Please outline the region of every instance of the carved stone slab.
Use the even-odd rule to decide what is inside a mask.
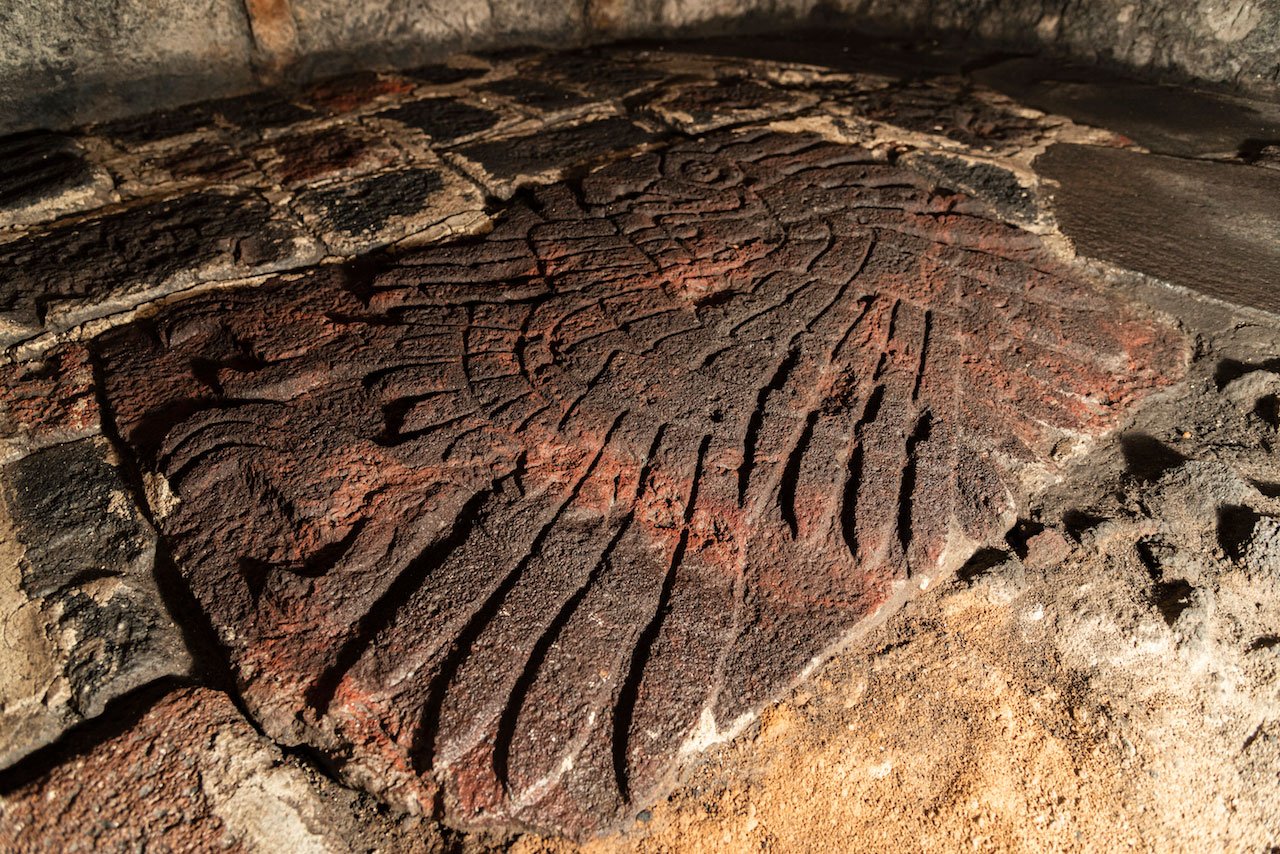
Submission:
[[[272,737],[321,749],[351,780],[410,810],[441,811],[458,826],[529,826],[581,836],[606,828],[661,794],[687,756],[737,730],[880,609],[949,570],[1012,523],[1020,483],[1111,426],[1136,400],[1180,375],[1186,355],[1181,337],[1111,293],[1066,274],[1032,235],[985,218],[963,195],[931,193],[929,179],[860,150],[802,134],[719,134],[612,164],[575,183],[540,187],[507,208],[489,236],[402,256],[378,274],[327,268],[270,288],[197,296],[99,340],[106,402],[145,473],[165,477],[174,497],[156,522],[236,669],[247,705]]]

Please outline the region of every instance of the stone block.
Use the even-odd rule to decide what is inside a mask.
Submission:
[[[112,200],[113,181],[107,171],[90,162],[74,139],[65,135],[38,131],[0,138],[0,228],[54,219],[59,216],[100,206]]]
[[[100,411],[94,389],[93,369],[87,348],[77,343],[68,343],[57,347],[31,360],[12,362],[0,368],[0,462],[43,446],[85,437],[100,432]]]
[[[130,308],[146,300],[202,283],[250,276],[304,265],[320,260],[323,250],[296,224],[257,195],[233,191],[210,190],[108,210],[82,220],[56,223],[0,245],[0,343],[13,343],[48,329],[62,329],[79,322]]]
[[[0,848],[20,852],[183,851],[287,851],[299,854],[343,854],[373,850],[388,852],[438,852],[444,849],[439,831],[422,822],[406,821],[372,811],[354,795],[285,756],[247,723],[226,694],[205,688],[184,688],[169,693],[121,732],[80,752],[26,784],[0,795]]]
[[[155,532],[131,498],[106,440],[90,438],[48,447],[8,464],[1,472],[4,509],[0,525],[0,626],[5,642],[0,664],[0,766],[8,765],[59,737],[68,727],[101,714],[107,702],[159,677],[185,673],[190,658],[159,594],[155,580]]]
[[[425,151],[412,167],[374,174],[307,189],[299,193],[293,202],[303,220],[335,254],[355,255],[399,241],[431,242],[445,237],[466,235],[482,229],[488,222],[483,198],[476,187]]]
[[[520,185],[553,181],[569,170],[604,161],[657,140],[660,135],[644,126],[623,117],[608,117],[574,124],[543,129],[514,138],[484,140],[459,146],[453,152],[460,166],[484,185],[489,192],[501,198],[509,198]]]

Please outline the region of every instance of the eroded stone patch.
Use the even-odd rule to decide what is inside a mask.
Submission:
[[[9,851],[68,852],[143,850],[188,851],[285,851],[327,854],[364,850],[429,852],[443,850],[439,833],[421,822],[402,822],[361,811],[358,797],[286,760],[275,746],[254,731],[225,694],[202,687],[174,690],[122,731],[14,790],[0,793],[0,846]]]
[[[0,668],[0,768],[57,739],[67,727],[101,714],[107,702],[159,677],[184,673],[191,662],[178,630],[167,613],[154,582],[155,533],[126,490],[109,445],[100,436],[59,444],[31,453],[1,468],[0,513],[0,634],[5,648]]]
[[[578,836],[600,830],[662,792],[685,757],[739,727],[905,588],[945,573],[1010,524],[1022,482],[1114,422],[1134,401],[1179,376],[1186,356],[1179,336],[1113,295],[1067,275],[1030,235],[986,218],[961,195],[933,195],[928,179],[862,150],[801,134],[720,135],[608,166],[575,185],[544,186],[507,210],[486,238],[407,255],[371,280],[330,268],[275,287],[194,298],[105,337],[98,346],[116,426],[149,478],[163,477],[174,498],[158,523],[236,669],[247,704],[273,738],[319,747],[355,782],[410,810],[436,810],[461,826],[534,826]]]

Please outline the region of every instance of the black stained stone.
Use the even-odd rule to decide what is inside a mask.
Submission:
[[[153,567],[154,535],[127,497],[127,487],[118,469],[107,459],[105,442],[88,438],[40,450],[5,467],[6,501],[24,552],[21,564],[21,589],[32,602],[42,602],[56,621],[50,629],[77,639],[66,651],[62,667],[70,690],[69,705],[80,715],[100,714],[104,703],[133,679],[147,679],[171,671],[175,662],[168,657],[163,607],[131,583],[147,578]],[[125,582],[108,595],[93,591],[92,584],[108,578],[121,578]]]
[[[514,77],[485,86],[485,90],[511,99],[523,105],[542,110],[556,110],[588,103],[590,99],[576,92],[542,81],[520,77]]]
[[[911,164],[937,180],[941,186],[975,196],[989,203],[995,211],[1003,217],[1027,223],[1034,219],[1037,213],[1035,200],[1030,190],[1024,187],[1010,171],[988,163],[973,163],[954,157],[943,155],[930,154],[914,157]]]
[[[443,188],[443,181],[439,173],[431,170],[416,169],[379,175],[336,187],[328,187],[304,193],[299,200],[304,206],[317,210],[321,214],[324,226],[338,233],[349,236],[376,231],[382,227],[393,217],[412,215],[421,211],[432,194]]]
[[[377,113],[378,117],[391,119],[422,131],[438,141],[449,142],[493,127],[500,120],[496,113],[477,107],[455,98],[430,98],[409,103],[397,108]]]
[[[616,97],[628,95],[665,78],[663,72],[640,62],[623,57],[605,56],[595,52],[574,52],[562,54],[550,54],[527,63],[523,69],[536,76],[544,76],[552,80],[570,83],[601,97]]]
[[[119,142],[131,144],[154,142],[216,127],[219,119],[240,128],[253,131],[287,126],[316,116],[312,110],[287,100],[279,93],[270,91],[244,96],[206,101],[174,109],[111,122],[98,126],[96,130]]]
[[[517,45],[478,52],[477,55],[494,62],[502,62],[520,59],[538,53],[538,49],[531,46]]]
[[[535,174],[550,168],[583,162],[601,154],[624,149],[646,142],[654,137],[649,131],[625,119],[612,118],[560,129],[542,131],[532,135],[515,139],[476,143],[461,149],[460,154],[484,168],[494,178],[504,180],[527,174]]]
[[[726,113],[766,108],[792,100],[788,94],[772,87],[742,77],[716,81],[713,85],[691,88],[680,93],[675,99],[666,102],[666,106],[688,113],[695,122],[706,122]]]
[[[118,471],[103,456],[100,447],[89,441],[77,441],[51,447],[20,459],[6,470],[13,497],[7,502],[25,552],[22,588],[32,598],[48,597],[74,584],[79,577],[106,569],[118,570],[132,564],[150,545],[133,517],[107,511],[115,493],[125,490]],[[80,536],[67,536],[78,531]]]
[[[213,127],[216,119],[207,104],[194,104],[168,110],[113,121],[96,126],[94,130],[118,142],[131,145],[142,144],[179,136]]]
[[[270,206],[255,196],[203,192],[134,207],[88,221],[39,231],[0,247],[0,269],[11,271],[0,280],[0,309],[12,323],[35,324],[43,322],[46,306],[65,300],[99,300],[159,285],[176,275],[195,270],[220,258],[251,267],[274,262],[290,254],[293,229],[272,219]]]
[[[245,129],[254,130],[283,127],[315,117],[314,111],[286,99],[277,93],[264,92],[252,95],[209,102],[205,106],[224,120]]]
[[[479,68],[462,68],[445,65],[428,65],[402,72],[407,76],[423,82],[439,85],[448,85],[481,76],[487,73],[487,69]]]

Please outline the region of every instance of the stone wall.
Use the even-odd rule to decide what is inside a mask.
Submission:
[[[358,67],[409,66],[457,49],[486,49],[525,43],[559,46],[629,37],[768,28],[818,17],[880,32],[945,35],[969,47],[1045,51],[1167,75],[1196,78],[1274,93],[1280,83],[1280,0],[1078,0],[1064,4],[1056,0],[714,0],[224,0],[172,3],[154,0],[8,0],[0,14],[0,132],[43,126],[59,127],[246,91],[276,79],[313,78]]]
[[[1251,91],[1275,93],[1280,81],[1280,2],[1273,0],[1030,0],[839,0],[839,5],[857,24],[897,31],[926,31],[950,33],[979,44],[1015,50],[1041,50],[1062,56],[1117,65],[1157,75],[1224,83]]]

